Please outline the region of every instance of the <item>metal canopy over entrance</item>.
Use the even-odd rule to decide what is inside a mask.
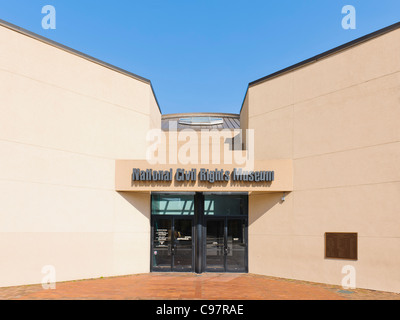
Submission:
[[[227,194],[217,193],[153,193],[151,199],[152,216],[151,221],[151,272],[158,272],[248,272],[248,195],[243,193],[231,193]]]

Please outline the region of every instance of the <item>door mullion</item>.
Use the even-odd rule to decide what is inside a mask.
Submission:
[[[228,271],[227,270],[227,257],[228,251],[227,253],[228,242],[228,238],[227,240],[228,234],[228,226],[227,217],[225,217],[224,220],[224,272]]]
[[[197,273],[201,273],[205,271],[205,249],[204,244],[205,240],[204,216],[204,197],[203,193],[196,193],[194,199],[195,211],[195,215],[193,221],[195,226],[193,236],[194,240],[194,245],[193,249],[194,253],[194,261],[193,259],[194,271]]]
[[[173,217],[171,217],[171,271],[174,271],[174,254],[175,236],[174,237],[175,230],[175,218]]]

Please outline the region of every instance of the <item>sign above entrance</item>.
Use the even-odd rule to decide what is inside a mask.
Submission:
[[[164,165],[152,166],[145,160],[116,160],[116,166],[115,187],[117,191],[180,192],[289,192],[293,190],[292,177],[292,160],[270,160],[256,161],[253,170],[249,171],[234,165],[221,165],[217,166],[200,164],[198,166],[192,165],[185,167],[181,165]]]
[[[173,169],[165,170],[158,170],[148,169],[142,170],[134,167],[132,175],[132,181],[147,181],[170,182],[174,179],[178,182],[182,182],[189,181],[193,182],[198,180],[201,182],[207,182],[212,184],[216,182],[227,182],[231,180],[235,181],[252,182],[270,182],[274,181],[275,171],[254,171],[248,172],[241,169],[234,168],[232,172],[228,170],[218,169],[213,170],[201,168],[197,174],[197,168],[187,169],[178,168],[174,173]]]

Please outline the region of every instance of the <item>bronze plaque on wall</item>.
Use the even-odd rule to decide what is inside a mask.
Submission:
[[[354,260],[358,260],[358,248],[357,237],[358,237],[357,233],[325,233],[325,258],[343,259]]]

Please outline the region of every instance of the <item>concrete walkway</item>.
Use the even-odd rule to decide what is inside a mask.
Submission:
[[[151,273],[117,277],[56,283],[56,289],[44,290],[41,285],[35,285],[0,288],[0,299],[17,299],[42,300],[46,299],[67,300],[122,300],[136,300],[140,299],[151,300],[157,299],[168,300],[188,299],[211,300],[337,300],[349,299],[400,300],[400,294],[359,289],[353,290],[344,290],[338,286],[328,285],[249,274],[215,274],[209,273],[199,275],[186,273]]]

